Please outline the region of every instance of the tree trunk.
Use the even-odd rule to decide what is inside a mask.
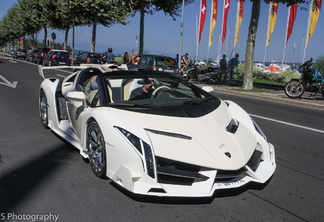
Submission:
[[[74,47],[75,43],[75,26],[73,21],[72,32],[72,59],[71,64],[73,67],[74,63],[74,49],[75,45]]]
[[[143,6],[142,9],[140,11],[140,32],[139,47],[139,55],[142,55],[144,51],[143,48],[144,50],[144,24],[145,10]]]
[[[44,28],[44,47],[47,47],[46,43],[47,37],[47,28]]]
[[[91,50],[91,52],[95,52],[96,37],[96,32],[97,24],[95,21],[93,24],[92,35]]]
[[[68,27],[67,29],[66,27],[65,33],[65,37],[63,49],[66,50],[67,48],[68,39],[68,35],[70,27]]]
[[[253,88],[253,67],[254,53],[258,23],[260,14],[260,10],[261,0],[253,0],[252,7],[251,17],[248,34],[246,51],[245,58],[245,68],[243,85],[243,89],[248,90]]]

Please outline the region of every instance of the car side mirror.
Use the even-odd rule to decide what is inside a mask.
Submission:
[[[207,92],[213,92],[214,90],[214,88],[210,86],[203,86],[202,89]]]
[[[84,93],[80,91],[76,91],[72,92],[68,92],[66,96],[70,99],[77,102],[82,102],[82,103],[85,109],[86,107],[86,97],[85,93]]]

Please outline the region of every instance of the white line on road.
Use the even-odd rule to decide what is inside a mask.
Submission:
[[[308,130],[321,133],[324,134],[324,131],[322,130],[312,128],[299,125],[287,122],[282,121],[269,118],[265,117],[252,114],[250,114],[250,116],[262,119],[267,120],[274,122],[275,122],[287,125],[297,127],[299,128]]]

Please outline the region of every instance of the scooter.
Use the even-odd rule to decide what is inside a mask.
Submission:
[[[186,81],[189,81],[190,79],[195,80],[197,79],[197,77],[201,70],[201,66],[197,64],[192,66],[191,66],[186,69],[184,73],[182,73],[181,78]]]

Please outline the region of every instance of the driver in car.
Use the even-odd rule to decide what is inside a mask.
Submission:
[[[132,91],[129,99],[132,100],[143,99],[147,99],[151,98],[151,96],[154,90],[153,86],[154,84],[154,79],[152,78],[145,78],[141,80],[136,81],[138,82],[136,83],[143,85],[141,86],[136,88]]]

